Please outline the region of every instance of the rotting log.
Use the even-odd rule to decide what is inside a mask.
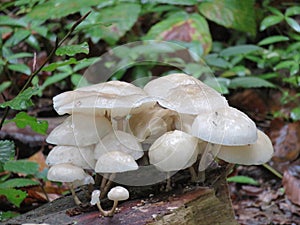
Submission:
[[[177,188],[170,192],[158,192],[149,196],[149,190],[153,191],[153,187],[142,188],[134,187],[133,200],[122,202],[119,206],[119,211],[112,217],[100,217],[96,207],[92,207],[87,204],[85,207],[75,207],[71,196],[66,196],[44,205],[39,208],[3,223],[7,225],[13,224],[32,223],[45,223],[53,225],[60,224],[95,225],[95,224],[106,225],[185,225],[222,225],[236,225],[238,224],[234,217],[234,213],[232,208],[227,185],[225,175],[221,175],[213,184],[213,188],[196,186],[188,186],[188,188]],[[110,203],[107,199],[101,202],[105,208],[110,208]],[[79,198],[84,199],[84,193],[80,191]]]

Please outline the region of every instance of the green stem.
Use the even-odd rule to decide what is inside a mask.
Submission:
[[[280,173],[272,167],[269,165],[265,163],[266,164],[262,164],[262,166],[268,170],[276,176],[281,179],[283,178],[282,174]]]

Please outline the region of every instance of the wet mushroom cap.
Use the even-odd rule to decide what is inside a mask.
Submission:
[[[113,188],[108,192],[107,197],[108,195],[108,199],[115,201],[120,201],[127,200],[129,197],[129,193],[127,189],[123,187],[119,186],[117,186]]]
[[[149,150],[149,157],[150,163],[162,171],[175,171],[179,170],[184,169],[191,166],[197,160],[198,150],[197,145],[198,147],[198,139],[188,134],[181,131],[176,130],[172,131],[166,133],[156,140],[151,146]]]
[[[195,119],[192,125],[192,135],[202,140],[216,144],[226,145],[231,146],[251,144],[257,140],[257,129],[255,124],[247,115],[240,111],[232,107],[227,107],[208,113],[199,114]]]
[[[73,182],[77,180],[84,180],[88,175],[85,173],[83,169],[77,166],[67,163],[61,163],[63,164],[58,164],[51,167],[49,168],[47,176],[48,180],[60,182]]]
[[[219,93],[199,80],[191,76],[184,74],[171,74],[166,76],[158,78],[149,82],[143,89],[151,96],[155,97],[160,105],[164,107],[175,111],[179,113],[190,114],[196,115],[202,113],[210,112],[214,110],[228,106],[227,100]]]
[[[94,158],[94,145],[90,146],[83,147],[71,146],[63,146],[59,145],[61,146],[56,146],[51,150],[46,159],[46,161],[47,165],[52,166],[57,164],[68,163],[75,165],[84,169],[90,169],[94,168],[96,161]]]
[[[274,151],[271,140],[269,138],[266,134],[259,130],[258,131],[258,138],[256,142],[255,143],[242,146],[221,146],[219,153],[218,152],[217,157],[227,162],[245,165],[259,165],[265,163],[270,160],[272,156]]]
[[[94,117],[90,115],[82,114],[74,114],[68,117],[67,117],[65,121],[61,124],[52,130],[52,131],[48,136],[46,140],[49,143],[59,145],[72,145],[85,146],[94,144],[98,142],[100,138],[101,138],[110,132],[112,128],[111,124],[108,119],[102,116],[96,116]]]
[[[138,166],[133,157],[130,155],[120,151],[112,151],[101,155],[98,159],[96,164],[95,167],[95,172],[100,173],[119,173],[138,169]]]

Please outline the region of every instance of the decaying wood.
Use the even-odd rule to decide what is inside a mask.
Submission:
[[[210,225],[212,224],[237,225],[231,205],[226,182],[224,174],[217,181],[213,183],[213,188],[188,185],[183,188],[176,187],[172,192],[164,192],[154,191],[153,187],[134,187],[130,193],[133,193],[132,200],[123,202],[119,207],[119,211],[112,217],[100,217],[96,207],[92,207],[87,204],[86,207],[79,208],[74,206],[71,196],[67,196],[50,203],[7,222],[4,224],[41,223],[45,223],[53,225],[60,224],[95,225],[93,224],[110,225],[177,225],[183,224],[186,225]],[[101,204],[107,209],[111,207],[111,202],[105,199]],[[84,200],[84,193],[80,192],[79,197]]]

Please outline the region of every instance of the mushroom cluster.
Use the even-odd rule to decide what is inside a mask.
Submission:
[[[143,89],[126,82],[118,81],[111,81],[77,89],[57,95],[53,99],[54,108],[59,115],[69,114],[65,121],[53,130],[47,138],[47,142],[56,145],[48,155],[47,162],[50,167],[48,174],[48,179],[68,183],[76,203],[81,204],[72,187],[94,182],[90,174],[94,173],[102,175],[100,191],[93,194],[103,196],[107,193],[116,173],[120,173],[139,169],[141,161],[154,165],[157,169],[166,173],[168,180],[167,189],[170,189],[169,172],[182,170],[187,168],[191,171],[192,180],[196,181],[198,175],[193,166],[197,163],[199,171],[204,171],[214,159],[218,158],[230,163],[245,164],[261,164],[267,162],[273,154],[273,147],[268,137],[262,132],[257,129],[255,124],[247,115],[236,109],[229,106],[226,99],[216,91],[194,77],[181,73],[177,73],[157,78],[147,83]],[[99,207],[98,200],[92,202]],[[112,212],[102,213],[111,216]]]

